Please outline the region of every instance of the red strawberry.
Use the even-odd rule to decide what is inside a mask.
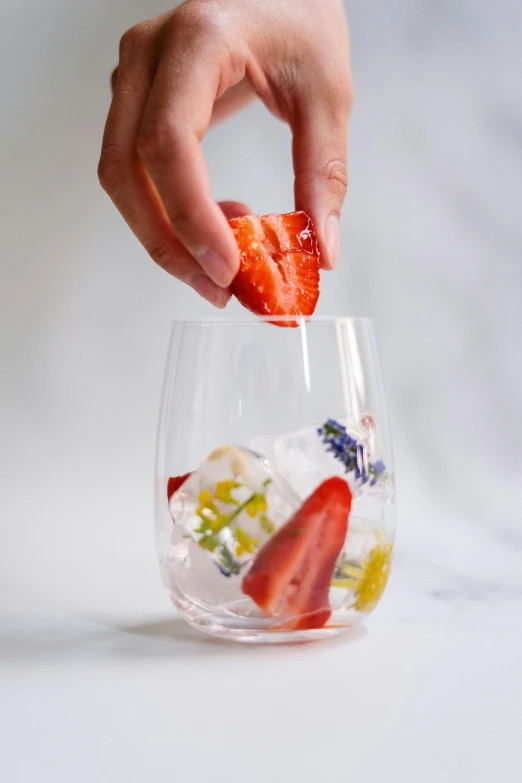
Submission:
[[[167,496],[169,503],[172,496],[183,484],[192,474],[188,473],[181,476],[172,477],[168,479],[167,488]]]
[[[232,284],[232,292],[245,307],[258,315],[298,315],[309,316],[313,314],[319,297],[319,251],[313,223],[305,212],[296,212],[284,215],[250,216],[229,219],[239,248],[241,261],[240,269]],[[296,326],[296,322],[278,322],[283,326]]]
[[[335,564],[346,538],[352,495],[347,482],[338,477],[332,477],[321,484],[292,517],[265,545],[259,552],[243,581],[242,587],[245,594],[249,595],[268,617],[291,618],[284,627],[291,630],[322,628],[330,617],[329,590]]]

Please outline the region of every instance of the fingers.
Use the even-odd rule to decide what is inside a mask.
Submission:
[[[150,93],[137,143],[138,153],[145,164],[161,199],[178,238],[212,281],[222,287],[228,287],[237,273],[239,266],[239,254],[233,234],[221,210],[212,198],[210,184],[200,143],[201,138],[210,124],[214,102],[218,96],[222,80],[220,43],[219,34],[201,35],[197,25],[188,36],[186,25],[172,26]]]
[[[252,215],[252,212],[249,207],[242,203],[233,201],[225,201],[218,203],[221,209],[227,219],[246,216],[247,215]]]
[[[118,76],[118,67],[116,67],[113,71],[111,75],[110,84],[111,82],[111,88],[113,95],[115,90]]]
[[[233,114],[244,108],[256,99],[257,94],[252,84],[246,76],[241,82],[231,87],[219,98],[215,101],[212,113],[211,122],[211,126],[223,121]]]
[[[230,296],[229,292],[220,288],[211,281],[177,238],[156,190],[145,168],[136,151],[136,142],[152,81],[154,64],[150,53],[144,50],[136,51],[140,45],[138,40],[123,45],[117,77],[114,81],[114,94],[105,129],[99,168],[100,181],[131,229],[155,261],[168,272],[189,285],[201,295],[217,307],[225,307]],[[130,56],[129,45],[135,46],[134,56]]]
[[[270,13],[265,23],[275,25],[272,36],[259,36],[260,24],[253,24],[245,4],[238,4],[232,25],[229,13],[197,1],[183,3],[174,11],[130,30],[122,41],[119,65],[112,77],[113,101],[107,122],[99,171],[101,182],[134,232],[158,264],[221,307],[231,294],[228,289],[239,268],[239,251],[226,217],[248,214],[248,207],[234,202],[214,203],[200,142],[208,127],[247,104],[255,96],[254,83],[266,103],[292,126],[296,208],[308,211],[316,226],[324,267],[334,268],[339,254],[339,217],[347,186],[347,126],[351,102],[347,38],[341,1],[332,6],[338,16],[320,14],[310,21],[308,11],[299,24],[294,23],[294,10],[287,28]],[[288,21],[288,8],[281,18]]]
[[[321,251],[322,264],[325,269],[334,269],[338,262],[340,237],[339,219],[348,184],[347,159],[347,144],[348,122],[352,101],[349,81],[333,90],[326,90],[306,105],[305,109],[297,113],[293,125],[293,152],[295,179],[295,193],[296,209],[301,209],[309,213],[315,224]]]

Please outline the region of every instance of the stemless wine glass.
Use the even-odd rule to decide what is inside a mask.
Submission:
[[[372,323],[368,318],[300,318],[290,317],[174,323],[168,353],[159,425],[156,474],[156,514],[157,548],[163,581],[175,606],[188,623],[210,634],[245,642],[275,642],[320,639],[353,626],[375,608],[386,586],[391,565],[395,528],[395,507],[393,461],[383,387]]]

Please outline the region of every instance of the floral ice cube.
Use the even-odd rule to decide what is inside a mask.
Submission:
[[[300,505],[300,499],[296,492],[276,473],[267,459],[252,451],[232,446],[227,446],[218,449],[212,453],[198,470],[194,471],[171,497],[169,506],[175,524],[184,526],[185,534],[209,553],[223,574],[227,576],[238,575],[259,548],[266,542],[273,532],[287,521]]]
[[[323,424],[314,425],[292,433],[261,437],[251,441],[252,449],[261,450],[271,458],[277,471],[296,491],[302,499],[310,495],[325,479],[336,475],[345,478],[349,483],[354,497],[370,492],[380,493],[383,486],[384,463],[378,458],[382,448],[378,436],[375,420],[370,414],[363,416],[360,422],[344,419],[338,422],[331,419]]]

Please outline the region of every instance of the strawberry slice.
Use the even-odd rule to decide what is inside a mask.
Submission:
[[[268,617],[291,618],[284,625],[284,629],[315,629],[323,627],[330,617],[329,590],[335,564],[346,538],[352,496],[348,483],[339,477],[332,477],[321,484],[281,529],[260,550],[242,583],[243,592],[252,598]]]
[[[296,315],[309,316],[313,314],[319,297],[319,250],[313,222],[305,212],[296,212],[284,215],[249,216],[230,219],[229,223],[234,233],[240,252],[240,269],[231,286],[233,293],[244,307],[259,315]],[[296,322],[275,322],[282,326],[297,326]]]
[[[167,496],[169,503],[172,496],[184,483],[192,474],[188,473],[181,476],[171,477],[168,479],[167,488]]]

